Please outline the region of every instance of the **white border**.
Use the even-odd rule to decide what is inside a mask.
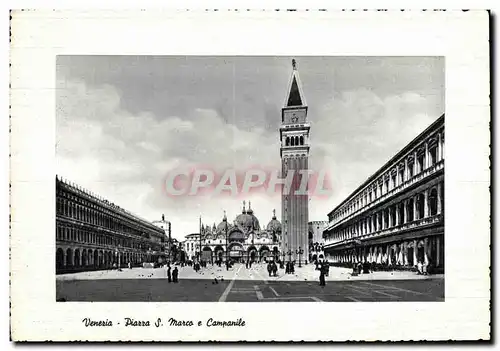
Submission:
[[[167,11],[83,12],[34,11],[14,14],[12,45],[12,192],[12,335],[15,340],[185,340],[282,340],[464,340],[489,338],[489,145],[488,17],[486,12],[268,12],[171,12]],[[438,55],[446,58],[446,303],[279,303],[275,304],[215,303],[55,303],[54,263],[54,114],[55,58],[56,54],[97,54],[312,55]],[[248,327],[217,330],[206,328],[131,329],[123,327],[105,328],[85,328],[80,321],[85,315],[98,319],[132,317],[139,319],[173,316],[193,320],[245,318]],[[298,47],[295,42],[297,35],[304,38]]]

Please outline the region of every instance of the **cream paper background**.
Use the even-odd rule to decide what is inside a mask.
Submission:
[[[286,341],[293,340],[450,340],[489,339],[490,253],[489,87],[488,14],[483,11],[409,11],[302,12],[248,11],[75,11],[36,10],[12,13],[11,27],[11,192],[11,331],[13,340],[87,340],[188,341],[211,340],[251,341],[266,340]],[[55,70],[56,54],[229,55],[282,55],[445,56],[446,78],[446,166],[445,179],[446,263],[445,302],[419,303],[400,302],[368,303],[139,303],[55,303]],[[244,319],[247,326],[238,328],[179,327],[145,328],[123,326],[123,317],[154,322],[157,317],[205,321],[211,317],[218,320]],[[120,326],[86,328],[80,320],[85,319],[121,321]]]

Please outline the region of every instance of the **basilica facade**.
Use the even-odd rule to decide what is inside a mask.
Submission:
[[[218,260],[225,261],[230,259],[239,262],[246,262],[251,260],[255,262],[262,261],[271,257],[278,260],[280,252],[279,248],[282,240],[281,231],[281,223],[276,218],[275,211],[273,211],[273,215],[267,226],[261,227],[260,222],[253,212],[250,202],[246,210],[244,201],[242,212],[231,222],[224,213],[222,221],[217,225],[213,224],[213,226],[201,225],[200,233],[191,234],[187,235],[183,245],[188,260],[196,260],[199,256],[199,249],[201,246],[201,259],[208,262],[214,262]]]

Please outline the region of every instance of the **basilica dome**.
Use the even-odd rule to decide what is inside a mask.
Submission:
[[[228,222],[226,217],[224,217],[224,219],[217,225],[216,229],[216,233],[219,234],[225,234],[226,230],[226,224],[228,232],[232,227],[233,226],[229,223]]]
[[[275,215],[275,211],[273,209],[273,215],[272,220],[268,223],[267,227],[267,231],[275,233],[281,233],[281,223],[277,220]]]
[[[243,212],[235,218],[235,225],[241,228],[247,232],[252,231],[260,231],[260,225],[258,219],[253,215],[253,211],[250,206],[250,202],[248,211],[245,211],[245,207],[243,207]]]

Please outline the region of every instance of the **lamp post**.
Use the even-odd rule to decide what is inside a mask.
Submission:
[[[226,214],[226,212],[224,209],[224,218],[223,218],[225,225],[225,246],[226,256],[225,260],[226,264],[226,268],[228,271],[228,254],[229,256],[228,249],[228,226]]]
[[[296,250],[296,254],[300,255],[299,256],[299,263],[298,267],[301,267],[301,256],[304,252],[304,250],[300,247]]]

